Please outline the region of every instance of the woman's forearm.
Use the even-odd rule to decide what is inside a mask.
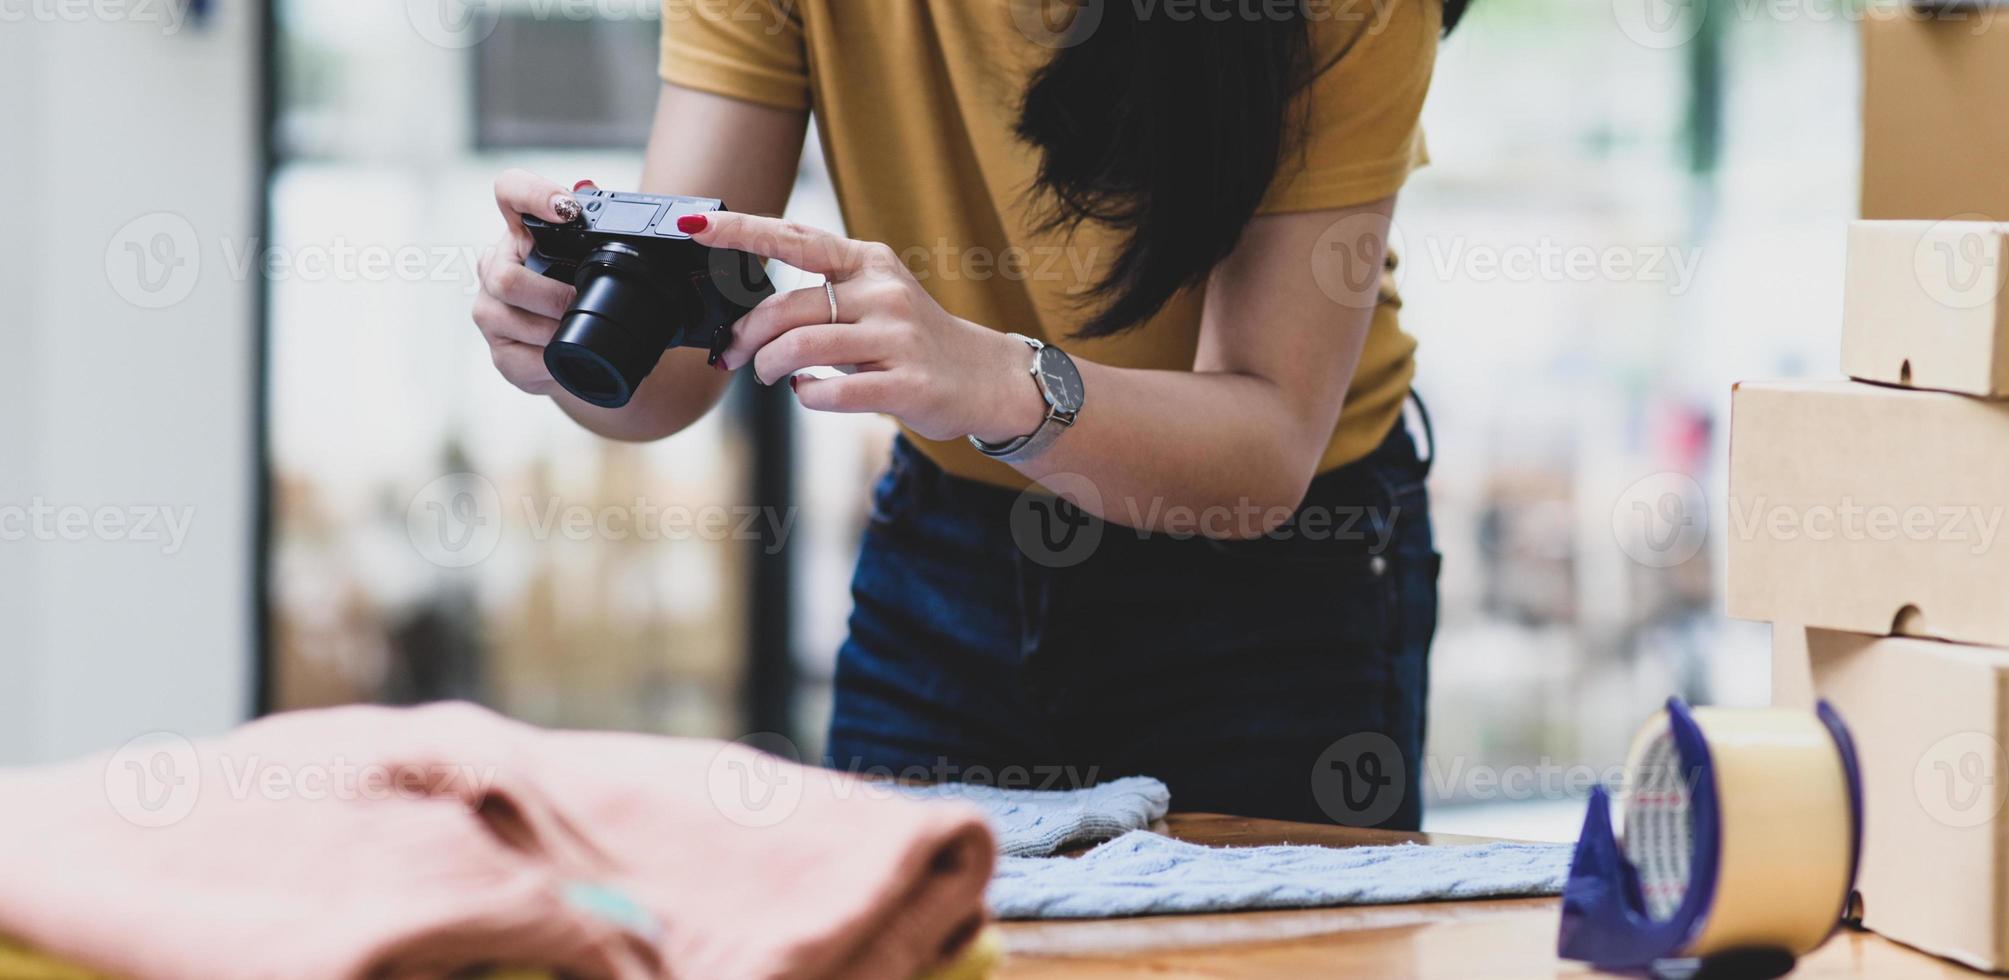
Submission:
[[[1215,538],[1255,538],[1286,522],[1304,497],[1336,419],[1306,417],[1272,380],[1249,374],[1122,369],[1076,360],[1088,396],[1077,421],[1046,452],[1016,468],[1099,518],[1144,530],[1196,533]],[[1030,378],[1023,384],[1036,418],[1045,408]],[[1001,414],[1023,421],[1026,407],[1008,406]]]
[[[1106,520],[1157,530],[1198,523],[1191,531],[1216,537],[1258,537],[1287,519],[1300,503],[1335,429],[1378,304],[1392,198],[1353,208],[1260,217],[1249,224],[1235,253],[1217,267],[1207,286],[1192,371],[1140,370],[1076,361],[1085,394],[1076,422],[1019,470]],[[687,215],[685,230],[703,245],[746,249],[828,277],[830,284],[773,297],[740,321],[723,360],[733,370],[749,368],[765,383],[788,379],[802,404],[814,411],[891,413],[924,438],[943,440],[973,435],[989,444],[1033,433],[1047,411],[1025,342],[943,310],[886,245],[849,240],[815,228],[739,214]],[[856,365],[859,372],[836,378],[790,377],[814,365]]]

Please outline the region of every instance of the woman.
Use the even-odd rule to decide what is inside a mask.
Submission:
[[[1456,20],[1462,0],[1298,4],[1236,0],[791,0],[669,0],[664,11],[662,93],[641,190],[723,198],[737,213],[683,219],[697,242],[739,248],[829,277],[830,284],[774,296],[739,322],[716,373],[699,350],[672,349],[624,409],[596,409],[559,389],[541,361],[573,290],[527,272],[521,212],[556,221],[577,206],[560,185],[514,170],[495,189],[510,231],[485,263],[475,315],[502,375],[608,438],[653,441],[684,428],[716,404],[730,370],[788,383],[809,410],[890,414],[904,430],[881,484],[854,583],[856,606],[838,668],[828,756],[840,768],[1050,786],[1140,773],[1165,779],[1178,809],[1410,828],[1417,826],[1428,647],[1436,619],[1436,570],[1419,453],[1402,421],[1415,343],[1399,329],[1384,240],[1398,189],[1425,157],[1418,123],[1440,32]],[[763,217],[786,207],[811,107],[852,239]],[[1024,490],[1036,482],[1080,509],[1056,509]],[[815,365],[858,365],[845,377],[796,376]]]

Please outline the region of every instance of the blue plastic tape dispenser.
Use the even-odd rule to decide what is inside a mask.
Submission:
[[[1610,792],[1594,789],[1564,893],[1558,954],[1614,971],[1642,971],[1663,977],[1780,976],[1837,930],[1851,900],[1862,834],[1862,783],[1852,739],[1839,715],[1824,701],[1814,710],[1691,708],[1675,697],[1642,730],[1632,745],[1620,794],[1622,828],[1614,832]]]

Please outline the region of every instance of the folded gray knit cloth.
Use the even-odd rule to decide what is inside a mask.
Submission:
[[[1000,854],[1009,857],[1050,856],[1068,845],[1105,840],[1149,826],[1166,815],[1171,794],[1163,782],[1149,777],[1128,777],[1077,790],[1021,790],[953,783],[900,787],[900,792],[918,799],[954,799],[974,804],[986,813],[998,839]]]
[[[1186,843],[1148,832],[1132,832],[1072,859],[1006,858],[1001,861],[986,897],[994,915],[1001,919],[1063,919],[1419,902],[1428,900],[1558,895],[1566,880],[1575,845],[1500,842],[1468,846],[1401,845],[1345,848],[1298,846],[1216,848]]]

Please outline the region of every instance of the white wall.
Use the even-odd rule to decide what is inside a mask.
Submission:
[[[0,27],[0,380],[0,765],[59,758],[113,745],[147,731],[209,734],[245,717],[251,702],[254,283],[230,263],[251,244],[257,200],[257,2],[219,0],[207,26],[178,23],[181,0],[145,0],[123,4],[14,4]],[[169,533],[165,515],[190,521],[179,539]]]

